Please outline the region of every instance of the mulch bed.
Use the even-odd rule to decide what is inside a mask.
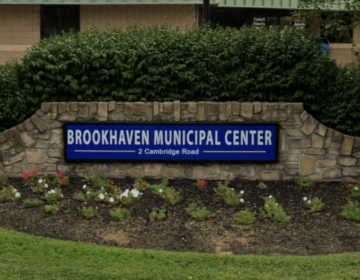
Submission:
[[[9,182],[22,194],[21,200],[16,203],[0,203],[0,227],[51,238],[130,248],[141,248],[185,252],[200,252],[224,254],[302,255],[318,255],[360,251],[360,224],[345,220],[339,215],[349,200],[350,191],[345,183],[334,182],[318,183],[311,190],[297,186],[292,182],[266,182],[267,188],[263,190],[257,188],[258,182],[235,179],[229,186],[237,191],[243,190],[245,203],[235,207],[225,205],[222,198],[216,195],[214,191],[218,181],[208,181],[205,191],[201,192],[194,187],[195,181],[185,179],[169,180],[169,186],[181,191],[181,201],[172,208],[150,191],[146,191],[141,201],[129,208],[134,218],[133,220],[117,223],[111,220],[109,210],[117,207],[101,203],[89,202],[86,206],[99,206],[99,216],[91,220],[84,219],[78,210],[82,203],[72,199],[73,192],[82,190],[81,178],[74,177],[70,179],[70,186],[63,188],[64,199],[60,202],[61,208],[60,212],[53,216],[44,213],[44,205],[36,208],[23,208],[23,200],[27,198],[40,198],[40,194],[33,194],[30,188],[24,186],[22,179],[10,178]],[[259,208],[263,207],[265,197],[274,196],[278,203],[283,206],[290,218],[290,222],[283,224],[274,223],[259,214]],[[216,218],[202,222],[196,221],[187,216],[184,209],[192,202],[205,206],[211,211],[217,213]],[[232,222],[232,218],[235,213],[246,208],[258,213],[255,224],[247,226],[237,225]],[[304,206],[303,197],[313,198],[318,196],[324,203],[323,211],[313,214]],[[155,208],[168,208],[169,217],[167,220],[148,224],[149,213]],[[134,179],[117,179],[114,183],[124,189],[132,187]],[[152,183],[161,181],[148,179]]]

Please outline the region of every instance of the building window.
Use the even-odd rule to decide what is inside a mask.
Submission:
[[[80,31],[80,5],[41,5],[41,37],[42,39],[57,35],[64,31],[64,32],[75,31]]]

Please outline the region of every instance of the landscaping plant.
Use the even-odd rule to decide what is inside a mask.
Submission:
[[[121,222],[125,220],[133,218],[132,217],[131,212],[127,209],[122,208],[118,208],[116,209],[110,210],[110,214],[112,218],[113,221],[117,222]]]
[[[21,197],[21,196],[20,192],[11,185],[7,186],[9,187],[6,187],[0,191],[0,203],[5,202],[14,202],[20,199]]]
[[[88,186],[95,189],[105,189],[105,190],[109,189],[115,184],[114,180],[106,178],[102,178],[97,175],[94,175],[92,176],[87,175],[83,178],[82,182],[84,182],[86,186]]]
[[[87,219],[91,219],[97,217],[98,215],[98,210],[90,206],[91,207],[80,207],[80,211],[83,217]]]
[[[303,102],[307,111],[322,123],[346,134],[360,135],[359,92],[360,76],[358,67],[339,67],[328,57],[322,55],[321,47],[310,32],[293,28],[283,30],[263,28],[259,29],[244,27],[240,29],[225,28],[195,27],[184,30],[174,29],[167,26],[143,28],[136,26],[125,30],[110,28],[103,30],[91,28],[78,32],[64,33],[39,42],[31,47],[20,61],[0,66],[0,102],[3,106],[0,112],[0,131],[17,125],[28,118],[38,110],[42,102],[61,102],[120,101],[125,102],[140,101],[144,102],[183,101],[207,101],[224,102],[228,101],[251,102]]]
[[[349,187],[351,191],[351,193],[350,197],[353,198],[360,198],[360,185],[359,183],[357,184],[349,184]]]
[[[203,180],[198,179],[195,184],[195,187],[200,191],[204,191],[206,186],[206,182],[207,181]]]
[[[306,180],[305,181],[303,177],[299,177],[295,178],[295,183],[299,186],[307,188],[311,188],[314,187],[314,183],[310,178]]]
[[[266,189],[266,187],[267,187],[265,183],[261,182],[258,182],[260,183],[256,186],[260,189]]]
[[[46,205],[45,208],[45,213],[50,215],[54,215],[60,210],[58,206],[56,205]]]
[[[238,193],[233,189],[228,187],[229,184],[231,180],[229,179],[227,179],[223,182],[225,183],[218,182],[218,187],[214,189],[215,193],[218,195],[223,197],[225,204],[233,206],[236,206],[244,202],[242,198],[243,191],[241,191]]]
[[[321,211],[324,204],[320,199],[316,197],[313,199],[311,199],[311,200],[306,197],[304,197],[303,200],[306,207],[312,211],[310,212],[316,212]]]
[[[5,175],[1,175],[0,178],[0,187],[3,187],[7,185],[8,181],[8,177]]]
[[[165,209],[154,209],[150,214],[149,216],[150,222],[161,221],[167,218],[168,217],[167,210]]]
[[[251,224],[255,222],[255,214],[249,210],[247,209],[244,210],[239,212],[238,212],[234,215],[233,220],[235,223],[243,225],[247,225]]]
[[[63,197],[63,195],[61,189],[57,188],[56,189],[52,189],[46,192],[45,193],[45,198],[48,203],[53,203],[62,199]]]
[[[186,214],[187,214],[194,219],[198,221],[202,221],[213,218],[217,215],[213,213],[212,213],[204,207],[198,207],[196,203],[190,203],[188,207],[186,209],[185,207]]]
[[[286,212],[285,211],[282,206],[278,205],[278,204],[275,199],[271,196],[267,197],[269,198],[265,198],[264,207],[264,208],[263,212],[266,213],[267,217],[269,217],[271,221],[281,223],[285,223],[289,221],[290,219]]]
[[[345,206],[344,206],[343,210],[341,213],[341,215],[344,219],[353,221],[358,222],[360,222],[360,210],[359,203],[357,202],[351,202],[351,201]]]
[[[38,207],[43,204],[43,201],[39,199],[25,199],[24,202],[24,207],[27,208]]]

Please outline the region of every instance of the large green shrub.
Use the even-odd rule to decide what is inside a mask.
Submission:
[[[315,41],[313,36],[305,31],[291,29],[281,32],[275,29],[270,30],[249,28],[235,29],[211,28],[194,28],[184,32],[164,26],[147,28],[132,27],[127,30],[110,29],[103,31],[89,29],[79,33],[69,33],[43,40],[32,47],[23,58],[21,66],[16,64],[6,66],[0,73],[0,101],[9,101],[9,95],[17,95],[16,108],[17,116],[11,115],[9,110],[0,113],[0,119],[12,121],[2,123],[1,130],[19,123],[38,109],[41,102],[60,101],[171,101],[271,101],[304,102],[306,109],[322,122],[342,131],[354,134],[359,133],[360,127],[353,125],[360,117],[356,115],[348,120],[349,113],[343,106],[347,103],[338,96],[346,96],[349,101],[356,93],[347,82],[353,74],[347,74],[327,58],[322,56],[320,47]],[[10,80],[2,84],[4,72],[11,76]]]
[[[7,128],[10,128],[24,121],[27,116],[29,116],[29,107],[35,107],[30,103],[34,101],[32,97],[26,94],[22,86],[21,79],[21,67],[19,63],[15,62],[9,62],[4,65],[0,65],[0,131],[1,131]]]

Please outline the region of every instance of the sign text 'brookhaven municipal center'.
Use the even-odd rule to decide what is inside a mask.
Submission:
[[[147,124],[133,123],[114,124],[110,123],[66,123],[64,127],[65,143],[65,160],[70,161],[134,161],[139,160],[162,161],[264,161],[276,161],[278,130],[276,124],[193,124],[189,123],[183,124],[163,124],[151,123]]]

